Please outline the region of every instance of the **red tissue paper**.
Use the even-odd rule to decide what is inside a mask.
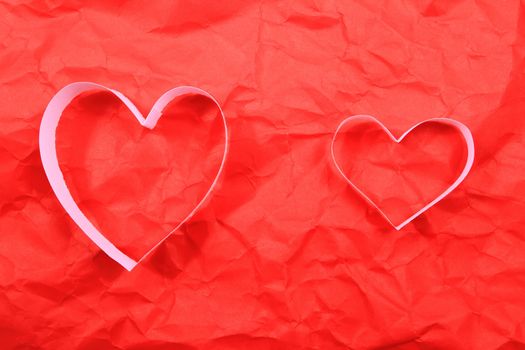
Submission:
[[[508,350],[525,349],[525,2],[517,0],[201,1],[1,1],[0,6],[0,349],[162,350],[221,349],[491,349]],[[145,115],[160,95],[175,86],[192,85],[208,91],[221,103],[230,127],[229,155],[219,183],[204,207],[130,272],[104,254],[73,222],[55,197],[43,170],[38,147],[39,125],[47,103],[60,88],[75,81],[91,81],[122,91]],[[203,96],[189,96],[170,103],[154,131],[143,128],[119,100],[107,92],[83,93],[66,108],[57,130],[57,153],[65,180],[80,208],[102,233],[127,255],[138,259],[184,219],[209,187],[220,161],[225,140],[216,105]],[[467,125],[473,133],[477,155],[471,173],[455,191],[399,231],[347,184],[334,167],[329,149],[335,129],[345,117],[358,114],[374,115],[398,137],[416,123],[435,117],[451,117]],[[458,131],[429,122],[416,128],[398,146],[372,123],[346,127],[335,142],[335,154],[344,171],[395,222],[402,221],[438,195],[459,175],[467,152]]]

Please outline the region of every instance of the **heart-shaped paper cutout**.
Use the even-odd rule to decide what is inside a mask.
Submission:
[[[120,92],[95,83],[87,82],[76,82],[62,88],[51,100],[45,110],[40,126],[39,141],[40,153],[44,170],[53,190],[59,201],[73,220],[89,238],[109,256],[130,271],[166,239],[192,217],[208,198],[215,187],[223,170],[228,150],[228,130],[226,118],[219,104],[213,96],[201,89],[189,86],[176,87],[163,94],[155,103],[145,119],[133,103]],[[80,209],[69,191],[59,165],[56,148],[56,130],[63,112],[75,97],[85,92],[99,90],[110,92],[120,99],[133,114],[142,126],[153,130],[162,115],[163,109],[176,98],[185,95],[200,95],[209,98],[217,105],[222,119],[224,130],[224,140],[225,144],[223,154],[219,168],[207,192],[186,217],[172,230],[167,234],[137,261],[133,259],[121,251],[96,228]]]
[[[337,170],[340,174],[354,190],[368,202],[397,230],[399,230],[430,208],[454,190],[465,178],[469,172],[473,164],[475,151],[473,138],[471,133],[467,126],[458,121],[447,118],[431,118],[418,123],[411,127],[397,139],[377,118],[367,115],[356,115],[347,118],[340,123],[333,136],[331,144],[331,157]],[[355,184],[343,170],[340,164],[336,159],[334,146],[337,138],[343,127],[354,121],[366,121],[376,123],[388,136],[391,140],[399,144],[412,131],[420,125],[431,122],[451,126],[459,131],[463,138],[467,149],[467,155],[464,167],[459,175],[449,187],[448,187],[436,197],[416,212],[400,223],[396,225],[379,206],[376,202],[375,202],[362,190]]]

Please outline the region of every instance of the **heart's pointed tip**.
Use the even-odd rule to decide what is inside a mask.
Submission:
[[[400,231],[409,223],[402,223],[402,224],[395,226],[397,225],[393,225],[393,226],[396,231]]]
[[[135,268],[137,264],[132,264],[134,265],[123,265],[124,268],[129,272],[130,272]]]
[[[120,261],[116,260],[117,262],[129,272],[131,272],[138,264],[138,262],[130,258],[128,259],[130,260],[126,259],[126,261]]]

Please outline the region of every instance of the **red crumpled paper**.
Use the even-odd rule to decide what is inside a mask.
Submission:
[[[525,4],[519,0],[301,1],[1,1],[0,6],[0,345],[2,349],[441,349],[525,349],[525,62]],[[220,184],[202,210],[129,273],[109,258],[78,229],[59,204],[45,176],[38,151],[38,128],[46,104],[59,89],[74,81],[93,81],[124,92],[144,114],[164,91],[179,85],[193,85],[209,91],[221,102],[230,126],[230,153]],[[174,226],[206,190],[219,162],[224,141],[214,105],[204,98],[188,97],[171,105],[153,132],[140,127],[129,111],[107,93],[92,93],[76,99],[65,113],[57,132],[58,157],[69,188],[89,218],[122,249],[136,258]],[[470,175],[453,193],[398,232],[336,173],[330,157],[330,140],[341,119],[354,114],[372,114],[398,135],[417,122],[433,117],[452,117],[471,127],[476,145],[476,159]],[[359,185],[375,194],[392,216],[403,217],[409,204],[427,200],[454,177],[464,155],[456,135],[430,126],[415,132],[409,146],[394,146],[378,137],[352,137],[352,131],[342,136],[340,157],[348,172],[360,178]]]

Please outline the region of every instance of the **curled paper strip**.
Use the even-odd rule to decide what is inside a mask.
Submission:
[[[41,122],[39,134],[39,143],[40,153],[44,170],[54,192],[63,207],[73,220],[91,240],[109,256],[125,268],[130,271],[166,239],[192,217],[208,198],[215,187],[223,170],[228,151],[228,130],[226,118],[218,102],[212,95],[201,89],[189,86],[182,86],[171,89],[162,95],[155,103],[145,119],[133,103],[120,92],[92,82],[76,82],[62,88],[51,100],[46,108]],[[213,181],[204,196],[186,217],[171,231],[137,261],[134,260],[121,251],[96,228],[80,209],[68,189],[58,163],[55,140],[57,127],[64,110],[74,98],[86,91],[100,90],[110,92],[120,99],[129,109],[144,128],[153,129],[162,115],[163,109],[177,97],[185,95],[201,95],[210,99],[217,105],[223,122],[225,143],[222,159],[219,168]]]
[[[469,128],[460,122],[449,118],[431,118],[418,123],[411,127],[398,138],[397,138],[386,128],[384,124],[374,117],[369,115],[355,115],[347,118],[340,123],[333,136],[331,144],[331,155],[333,163],[340,174],[355,191],[359,194],[377,210],[397,231],[401,229],[453,191],[465,178],[473,165],[475,150],[473,138]],[[390,138],[398,144],[413,130],[422,124],[431,122],[449,125],[459,130],[464,140],[467,147],[467,158],[463,170],[451,185],[447,189],[426,205],[401,223],[397,225],[393,223],[381,208],[368,196],[354,184],[344,172],[338,162],[335,155],[334,146],[338,135],[343,127],[349,123],[358,120],[371,121],[379,125]]]

